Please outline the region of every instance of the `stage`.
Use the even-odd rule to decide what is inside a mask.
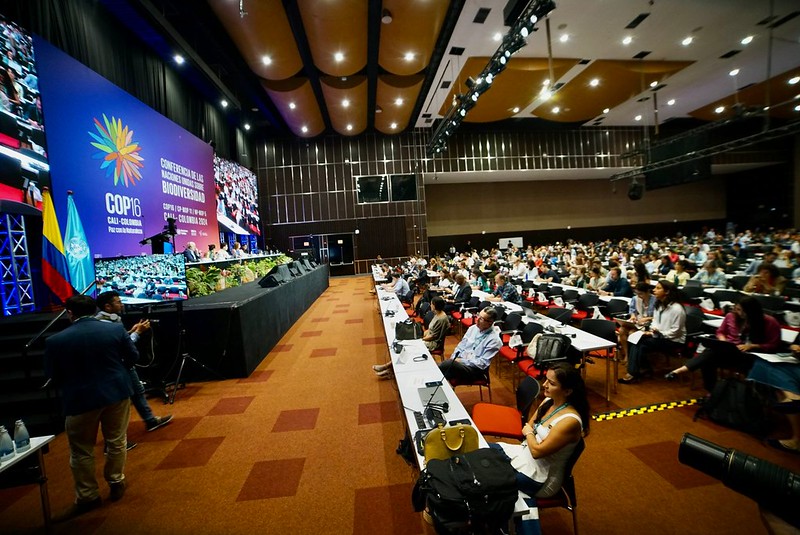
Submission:
[[[192,357],[215,372],[219,377],[188,360],[184,373],[186,379],[243,378],[248,377],[269,352],[300,317],[329,286],[329,270],[327,265],[322,265],[274,288],[263,288],[254,282],[183,302],[182,326],[186,333],[184,348]],[[155,345],[155,358],[152,368],[142,373],[152,380],[163,379],[169,381],[175,378],[181,359],[178,353],[178,315],[174,304],[164,304],[152,309],[127,307],[124,319],[127,326],[143,314],[158,322],[151,321]]]

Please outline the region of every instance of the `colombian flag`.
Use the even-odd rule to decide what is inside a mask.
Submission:
[[[63,304],[69,296],[73,295],[74,291],[69,281],[68,269],[60,230],[50,192],[48,188],[44,188],[43,195],[42,215],[43,219],[43,234],[42,273],[44,282]]]

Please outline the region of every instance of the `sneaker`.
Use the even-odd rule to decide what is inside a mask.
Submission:
[[[57,523],[66,521],[77,517],[88,512],[101,507],[102,501],[100,497],[98,497],[90,501],[74,503],[68,509],[52,518],[53,522]]]
[[[168,424],[172,420],[172,415],[168,415],[161,417],[156,417],[152,420],[146,422],[146,429],[148,432],[153,431]]]
[[[124,480],[114,483],[110,483],[110,494],[109,499],[112,501],[117,501],[121,499],[124,495],[126,489],[126,485]]]

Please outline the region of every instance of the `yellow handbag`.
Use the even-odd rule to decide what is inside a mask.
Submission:
[[[431,430],[424,439],[424,455],[426,464],[430,459],[436,459],[445,460],[457,454],[461,454],[473,451],[479,448],[479,436],[477,431],[473,426],[460,424],[452,427],[444,427],[443,424],[439,424],[437,429]]]

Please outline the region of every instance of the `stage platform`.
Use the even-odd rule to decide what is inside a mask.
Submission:
[[[274,288],[263,288],[254,282],[184,302],[182,320],[186,335],[184,348],[192,357],[212,370],[222,378],[244,378],[249,376],[289,329],[329,286],[329,270],[327,265],[322,265]],[[127,307],[124,319],[127,326],[143,315],[159,321],[152,324],[155,346],[155,360],[151,369],[144,374],[153,379],[173,380],[181,360],[178,350],[179,327],[175,305],[164,304],[151,309]],[[189,362],[183,374],[188,379],[215,379],[213,374]]]

